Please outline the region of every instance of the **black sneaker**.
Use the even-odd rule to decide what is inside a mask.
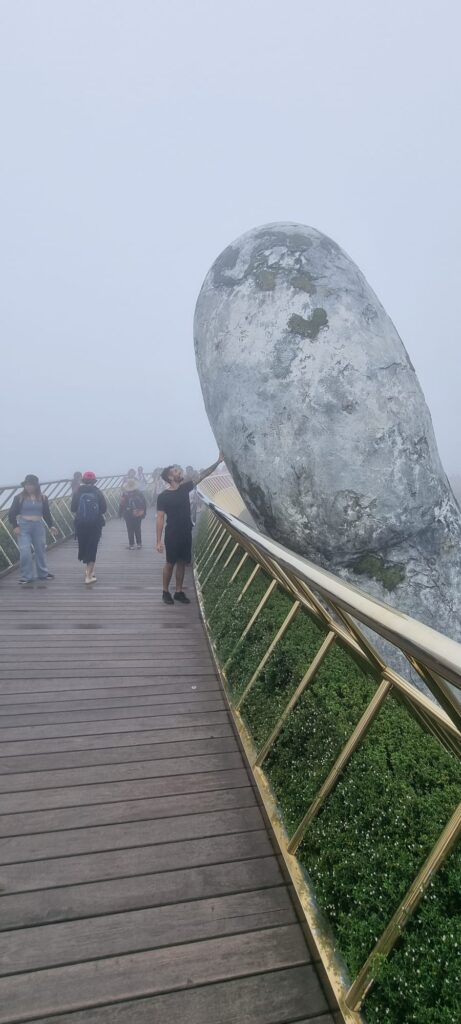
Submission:
[[[18,581],[19,585],[25,586],[23,585],[29,585],[33,584],[34,580],[21,579]]]
[[[181,592],[176,592],[174,595],[174,600],[178,602],[183,604],[187,604],[191,603],[189,598],[187,597],[183,591],[179,591]]]
[[[175,603],[174,602],[169,591],[163,591],[162,596],[162,602],[168,605],[172,605]]]
[[[41,580],[50,580],[55,578],[54,574],[48,573],[46,575],[42,577],[37,577]]]

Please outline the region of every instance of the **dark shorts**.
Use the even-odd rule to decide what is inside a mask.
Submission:
[[[165,539],[166,560],[169,564],[173,565],[179,562],[191,563],[192,557],[192,533],[177,535],[171,535],[166,534]]]

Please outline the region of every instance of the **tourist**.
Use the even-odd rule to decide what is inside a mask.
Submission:
[[[120,517],[124,517],[127,529],[129,545],[129,550],[134,550],[135,546],[135,539],[138,550],[142,547],[141,527],[142,521],[145,518],[147,509],[145,498],[140,489],[136,480],[130,479],[125,483],[120,503],[119,512]]]
[[[138,486],[138,489],[142,492],[146,491],[147,485],[147,480],[145,476],[144,471],[142,466],[138,466],[136,477]]]
[[[96,476],[93,471],[88,471],[83,474],[81,485],[72,497],[71,510],[75,515],[76,530],[78,542],[78,559],[85,564],[85,584],[90,585],[96,582],[94,571],[98,545],[101,537],[102,528],[105,524],[104,515],[107,509],[106,501],[103,494],[96,485]]]
[[[55,578],[48,570],[46,559],[46,535],[45,522],[55,538],[59,533],[54,525],[47,497],[41,491],[38,477],[34,474],[27,474],[22,484],[22,492],[15,497],[9,511],[8,517],[18,544],[20,557],[20,585],[27,585],[34,582],[34,568],[32,554],[32,545],[35,553],[35,567],[38,579],[45,580]]]
[[[166,560],[163,572],[163,590],[162,599],[165,604],[173,605],[174,601],[184,604],[190,603],[183,590],[183,585],[186,565],[191,562],[192,552],[192,526],[189,496],[195,485],[194,480],[185,481],[181,467],[170,465],[163,470],[161,475],[167,486],[157,499],[157,521],[156,525],[157,541],[157,551],[162,554],[164,550],[162,539],[166,516],[165,540]],[[222,459],[221,452],[217,461],[198,476],[197,483],[215,471]],[[173,600],[169,588],[173,572],[176,565],[176,588]]]

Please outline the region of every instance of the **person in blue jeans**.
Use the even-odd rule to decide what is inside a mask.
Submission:
[[[42,494],[37,476],[33,474],[28,474],[22,484],[23,489],[21,493],[15,497],[9,512],[9,520],[18,543],[20,558],[20,584],[25,585],[32,583],[35,577],[32,545],[35,553],[35,567],[37,578],[44,580],[54,579],[53,575],[48,570],[46,559],[46,523],[55,537],[58,533],[52,518],[47,497]]]

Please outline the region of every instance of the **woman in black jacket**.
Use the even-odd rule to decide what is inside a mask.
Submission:
[[[15,497],[9,511],[8,517],[18,544],[20,557],[20,584],[31,584],[34,579],[34,566],[32,556],[32,545],[34,550],[36,571],[39,579],[54,579],[53,575],[49,573],[46,560],[46,532],[44,523],[46,523],[55,537],[58,533],[51,515],[48,499],[41,491],[38,477],[33,474],[28,474],[22,484],[23,489],[21,493]]]
[[[83,474],[82,483],[77,491],[73,495],[71,503],[71,512],[75,514],[75,523],[78,542],[78,559],[85,564],[85,584],[89,585],[97,581],[94,572],[97,550],[101,536],[102,528],[105,524],[104,515],[107,509],[106,501],[103,494],[96,486],[96,476],[92,471],[88,471]]]

